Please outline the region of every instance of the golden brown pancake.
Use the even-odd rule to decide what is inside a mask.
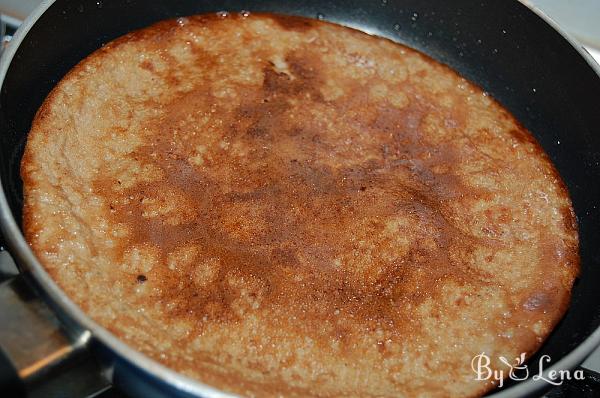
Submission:
[[[25,234],[38,257],[63,290],[91,317],[127,343],[169,367],[225,391],[256,397],[439,397],[478,396],[495,387],[493,381],[477,381],[471,367],[472,357],[483,352],[492,359],[492,368],[503,369],[498,357],[514,358],[537,350],[566,310],[578,266],[576,225],[568,194],[554,168],[532,136],[498,103],[452,70],[419,53],[385,39],[321,21],[269,15],[211,15],[162,22],[113,41],[83,60],[52,91],[34,119],[22,164]]]

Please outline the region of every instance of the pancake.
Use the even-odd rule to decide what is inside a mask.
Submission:
[[[327,22],[263,14],[228,15],[223,13],[165,21],[121,37],[91,54],[66,75],[44,102],[32,124],[21,167],[24,186],[24,235],[52,278],[88,315],[128,344],[174,370],[233,394],[266,397],[476,397],[495,387],[497,380],[477,381],[470,362],[482,351],[491,358],[490,368],[507,370],[498,357],[514,358],[535,353],[567,309],[572,285],[578,273],[578,235],[569,196],[555,169],[532,135],[489,95],[444,65],[394,42]]]

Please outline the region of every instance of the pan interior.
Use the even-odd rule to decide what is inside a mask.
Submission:
[[[600,101],[600,78],[570,44],[544,22],[517,2],[482,1],[475,4],[469,1],[390,1],[378,2],[353,0],[348,2],[331,2],[324,4],[318,1],[294,2],[259,1],[249,3],[240,1],[212,2],[182,1],[150,4],[139,1],[100,3],[93,1],[56,1],[31,29],[20,45],[10,66],[0,93],[1,182],[15,218],[21,219],[22,194],[19,167],[26,136],[35,113],[50,90],[75,64],[105,43],[125,33],[163,19],[208,12],[227,11],[271,12],[325,19],[389,38],[419,50],[450,66],[488,92],[513,113],[520,122],[533,133],[554,163],[568,186],[579,222],[582,274],[574,289],[570,310],[543,347],[531,361],[530,373],[535,374],[539,357],[547,353],[555,363],[582,342],[600,323],[600,299],[594,282],[600,278],[600,247],[597,243],[600,214],[596,201],[600,194],[600,185],[592,182],[600,180],[600,135],[593,133],[600,121],[597,105]]]

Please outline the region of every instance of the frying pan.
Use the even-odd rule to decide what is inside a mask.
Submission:
[[[67,298],[45,272],[23,238],[20,228],[22,197],[19,165],[30,124],[36,111],[53,86],[80,60],[114,38],[162,19],[207,12],[244,10],[299,15],[332,21],[391,39],[417,49],[446,64],[483,88],[513,113],[524,126],[531,131],[551,158],[569,189],[579,224],[582,275],[574,287],[571,308],[539,352],[530,361],[530,376],[537,373],[537,365],[541,355],[549,355],[552,361],[544,370],[573,369],[600,343],[600,295],[597,287],[600,275],[600,82],[598,65],[553,24],[517,1],[471,0],[305,0],[301,2],[274,0],[193,0],[159,1],[56,0],[45,2],[29,17],[18,31],[0,63],[0,179],[0,224],[7,248],[19,267],[21,274],[0,286],[0,341],[7,355],[0,355],[1,389],[13,392],[25,388],[34,395],[40,391],[50,394],[52,381],[61,380],[62,371],[78,372],[81,383],[63,383],[57,386],[62,395],[87,394],[86,388],[100,389],[112,382],[131,396],[224,397],[229,395],[175,373],[130,348],[94,322]],[[549,383],[531,378],[495,391],[493,397],[531,396],[548,387]]]

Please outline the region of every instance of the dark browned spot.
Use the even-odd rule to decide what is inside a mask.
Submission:
[[[510,133],[518,142],[523,143],[533,144],[537,146],[539,146],[536,139],[533,137],[531,133],[522,128],[517,128],[519,129],[514,129],[510,131]]]
[[[310,19],[296,16],[276,15],[270,14],[269,18],[276,22],[280,26],[287,30],[304,31],[311,29],[314,25],[314,21]]]
[[[140,63],[140,67],[151,72],[155,72],[155,68],[152,62],[145,60]]]
[[[566,230],[571,231],[577,231],[577,221],[575,213],[572,207],[568,205],[567,205],[560,207],[560,214],[561,214],[563,218],[563,222]]]

